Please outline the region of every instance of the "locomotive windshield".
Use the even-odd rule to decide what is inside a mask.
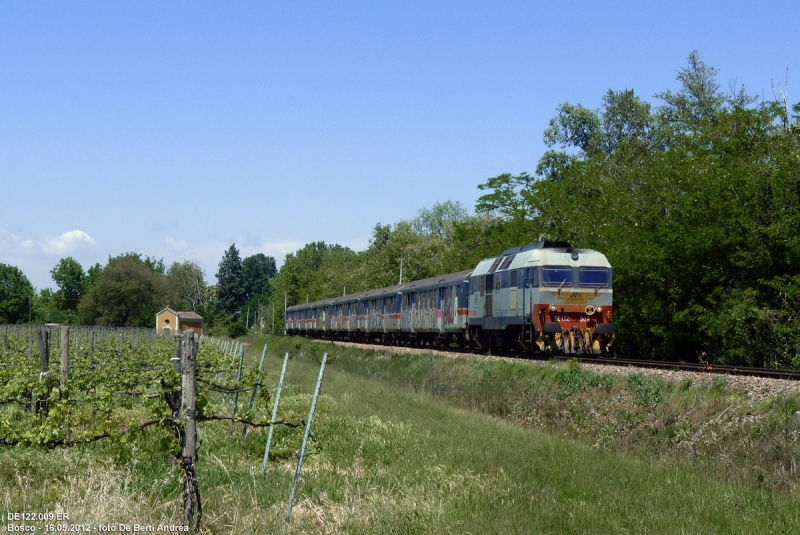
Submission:
[[[552,266],[548,267],[542,267],[542,283],[546,286],[572,286],[573,282],[573,272],[571,267],[560,267]]]
[[[580,286],[587,287],[601,287],[608,286],[609,282],[609,272],[607,268],[590,268],[579,268],[579,278]]]

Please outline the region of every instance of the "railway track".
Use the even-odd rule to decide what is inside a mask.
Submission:
[[[749,367],[677,362],[609,358],[601,357],[577,357],[581,362],[621,366],[626,366],[655,369],[662,369],[679,371],[692,371],[704,373],[747,376],[800,381],[800,371],[794,370]],[[556,355],[552,357],[564,360],[568,360],[576,357],[565,355]]]
[[[522,353],[518,351],[496,351],[490,352],[467,348],[436,345],[418,345],[396,344],[385,342],[359,342],[348,340],[320,339],[336,343],[344,343],[359,346],[371,346],[414,349],[470,355],[478,355],[530,360],[570,360],[575,359],[583,363],[616,366],[626,366],[635,368],[656,369],[678,371],[690,371],[698,373],[709,374],[731,375],[800,381],[800,371],[796,370],[762,368],[741,366],[717,365],[698,363],[627,359],[574,355],[565,355],[534,353]]]

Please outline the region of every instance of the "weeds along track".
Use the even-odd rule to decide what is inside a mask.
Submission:
[[[594,372],[625,376],[636,373],[649,377],[659,377],[665,380],[678,382],[690,379],[694,381],[711,382],[722,378],[732,387],[746,393],[750,399],[757,401],[780,395],[800,394],[800,372],[792,370],[776,370],[729,366],[711,366],[700,364],[652,361],[629,360],[608,358],[580,357],[565,355],[522,354],[517,352],[498,352],[494,354],[462,348],[449,348],[434,346],[421,347],[374,343],[370,344],[333,340],[323,340],[344,347],[352,347],[381,352],[399,354],[432,354],[449,358],[502,361],[513,363],[527,362],[533,365],[544,365],[548,364],[563,365],[567,360],[578,359],[583,367]]]

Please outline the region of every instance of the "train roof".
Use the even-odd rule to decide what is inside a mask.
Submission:
[[[482,260],[475,269],[472,275],[477,276],[538,265],[557,265],[611,267],[604,255],[598,251],[573,247],[566,241],[541,241],[536,243],[507,249],[499,256]]]
[[[287,307],[287,310],[303,309],[348,302],[358,299],[360,300],[371,299],[394,295],[401,292],[411,290],[417,290],[460,282],[467,280],[472,273],[472,269],[459,272],[433,277],[377,289],[320,300],[313,302],[299,304]]]
[[[542,241],[534,243],[510,248],[503,251],[500,256],[506,256],[536,249],[565,249],[573,247],[568,242],[564,241]]]

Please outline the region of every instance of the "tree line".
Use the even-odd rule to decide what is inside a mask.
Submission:
[[[58,290],[47,288],[36,291],[27,278],[17,267],[0,264],[0,323],[56,323],[76,325],[155,327],[155,313],[168,306],[179,311],[193,311],[204,317],[206,326],[235,323],[243,312],[251,311],[254,319],[259,302],[265,302],[270,294],[270,281],[276,272],[275,258],[260,253],[241,259],[234,243],[224,254],[217,273],[218,285],[209,285],[202,270],[194,261],[174,262],[167,268],[162,260],[134,253],[127,253],[109,258],[106,265],[95,264],[84,271],[82,265],[72,257],[62,258],[50,272]]]

